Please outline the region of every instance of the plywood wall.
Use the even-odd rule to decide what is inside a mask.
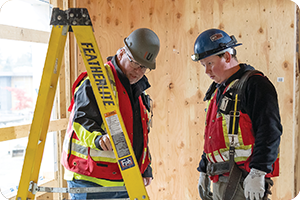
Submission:
[[[238,39],[243,45],[237,48],[239,61],[246,62],[263,71],[274,84],[278,91],[281,115],[284,128],[280,152],[281,166],[280,178],[276,178],[271,200],[292,199],[294,192],[294,150],[293,114],[294,98],[293,94],[294,82],[295,50],[296,46],[295,37],[296,28],[295,19],[295,4],[289,0],[133,0],[77,0],[77,7],[83,7],[88,8],[93,24],[97,41],[103,58],[115,54],[118,48],[123,46],[123,39],[137,28],[146,27],[155,31],[160,38],[161,48],[157,61],[157,69],[148,75],[152,87],[148,91],[154,100],[154,121],[150,136],[150,147],[153,158],[154,180],[147,189],[152,200],[186,199],[200,199],[197,190],[198,173],[196,169],[203,149],[204,111],[205,105],[202,99],[211,81],[204,73],[204,69],[200,64],[191,61],[190,56],[193,52],[194,42],[199,33],[209,28],[221,28]],[[78,63],[78,72],[85,70],[79,54]]]

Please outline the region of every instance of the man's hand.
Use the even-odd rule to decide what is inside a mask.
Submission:
[[[100,138],[99,143],[101,147],[103,150],[104,151],[110,151],[114,150],[112,148],[112,146],[110,142],[109,136],[110,135],[106,134],[104,135]]]
[[[198,184],[198,188],[199,194],[202,200],[213,200],[213,195],[211,191],[210,190],[210,182],[211,182],[207,174],[203,172],[200,172],[200,174]]]
[[[265,172],[252,168],[250,171],[250,172],[244,181],[244,194],[247,200],[248,198],[251,200],[258,200],[263,198],[265,190],[265,178],[266,172]]]
[[[152,178],[150,177],[143,177],[144,185],[147,186],[151,184]]]
[[[198,182],[198,188],[200,187],[205,191],[206,191],[207,185],[209,180],[207,180],[208,178],[206,174],[207,173],[201,172],[200,173],[200,174]]]

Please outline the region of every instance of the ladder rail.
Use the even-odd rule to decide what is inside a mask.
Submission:
[[[54,100],[61,65],[62,57],[66,40],[66,34],[68,30],[68,26],[58,26],[52,28],[50,40],[44,68],[40,85],[36,104],[33,119],[30,130],[22,171],[17,194],[17,200],[25,200],[25,197],[30,199],[34,199],[34,195],[28,192],[28,187],[31,181],[37,182],[42,158],[46,139],[47,132],[49,124],[52,107]]]
[[[99,49],[91,27],[81,26],[72,26],[72,29],[76,38],[84,63],[86,67],[95,97],[108,134],[109,134],[115,156],[118,161],[118,164],[129,195],[133,199],[149,199],[139,168],[130,140],[128,136],[121,114],[111,87],[110,80],[106,71],[106,69],[103,63]]]

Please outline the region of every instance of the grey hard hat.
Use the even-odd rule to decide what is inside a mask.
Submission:
[[[132,32],[129,36],[124,39],[124,42],[127,47],[136,61],[142,65],[150,69],[155,69],[156,67],[156,58],[158,54],[160,47],[160,42],[158,37],[152,30],[145,28],[140,28]]]

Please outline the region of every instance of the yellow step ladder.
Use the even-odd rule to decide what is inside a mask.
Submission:
[[[59,188],[41,187],[37,186],[38,177],[49,123],[50,117],[58,80],[67,33],[72,30],[74,33],[85,64],[86,68],[105,126],[110,138],[114,153],[118,163],[130,200],[140,200],[149,199],[135,156],[114,95],[106,69],[103,63],[99,49],[94,36],[91,20],[87,10],[83,8],[71,8],[64,11],[54,7],[52,14],[51,21],[52,29],[45,63],[30,132],[23,167],[16,198],[18,200],[25,200],[34,199],[36,192],[52,192],[75,193],[84,193],[102,191],[124,191],[125,187],[107,188],[87,188],[83,189],[77,188]]]

